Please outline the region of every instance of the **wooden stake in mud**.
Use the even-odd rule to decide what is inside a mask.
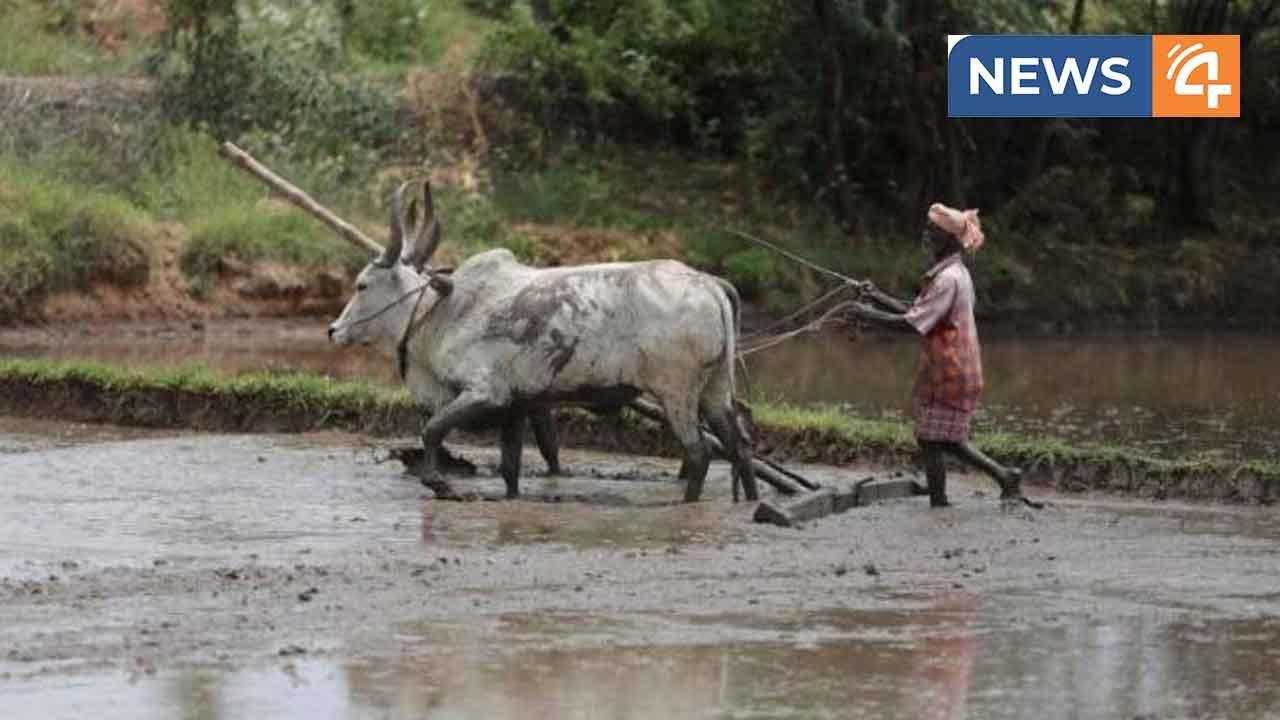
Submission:
[[[292,204],[310,214],[357,247],[375,254],[381,254],[385,248],[371,239],[354,226],[339,217],[316,201],[304,191],[283,179],[231,142],[224,142],[220,150],[233,164],[257,178],[272,188]]]

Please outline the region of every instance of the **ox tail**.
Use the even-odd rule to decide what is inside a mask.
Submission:
[[[747,395],[750,395],[749,379],[744,361],[737,351],[737,341],[741,326],[741,299],[736,287],[729,281],[723,278],[715,277],[717,282],[724,292],[730,304],[731,310],[731,316],[726,323],[726,350],[730,365],[729,370],[730,382],[736,398],[736,380],[735,369],[740,366]]]

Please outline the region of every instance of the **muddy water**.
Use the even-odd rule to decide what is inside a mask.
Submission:
[[[960,477],[953,482],[954,510],[931,512],[920,498],[889,502],[793,530],[752,525],[747,506],[729,503],[726,469],[717,463],[707,484],[712,500],[690,507],[669,504],[680,496],[673,462],[566,452],[570,478],[527,478],[521,502],[439,503],[366,446],[376,439],[337,434],[293,436],[206,436],[0,419],[0,699],[0,717],[594,718],[937,717],[1271,717],[1280,712],[1280,593],[1274,579],[1280,520],[1270,509],[1161,506],[1056,497],[1042,514],[1003,513],[980,479]],[[482,493],[500,492],[491,448],[462,448],[482,466],[481,478],[454,482]],[[820,479],[857,469],[807,468]]]
[[[1108,335],[1033,339],[992,335],[982,339],[987,386],[977,428],[1062,438],[1076,443],[1096,441],[1138,446],[1157,454],[1204,453],[1232,458],[1277,458],[1280,452],[1280,336],[1237,333]],[[832,334],[787,343],[753,358],[753,378],[765,394],[799,402],[838,402],[864,414],[896,418],[905,416],[919,343],[910,337],[865,336],[857,341]]]
[[[1048,631],[993,631],[962,612],[943,612],[923,623],[913,615],[848,614],[839,620],[859,627],[839,639],[801,638],[690,642],[667,646],[612,646],[564,649],[513,649],[506,641],[462,649],[440,647],[439,628],[423,627],[421,636],[402,635],[399,655],[358,661],[304,660],[258,669],[190,670],[134,679],[108,675],[35,681],[13,696],[9,717],[73,718],[105,710],[123,717],[181,717],[193,720],[244,717],[303,718],[434,718],[503,720],[521,718],[625,718],[635,720],[682,718],[994,718],[1275,717],[1277,695],[1260,673],[1277,668],[1264,645],[1278,632],[1274,622],[1243,622],[1223,627],[1161,626],[1153,622],[1056,628]],[[521,632],[521,618],[494,621],[492,632]],[[560,618],[572,634],[579,618]],[[1257,665],[1237,657],[1241,652],[1263,661]],[[567,632],[552,635],[562,643]]]
[[[1280,447],[1280,343],[1280,336],[1236,333],[1111,335],[1050,338],[985,337],[984,348],[988,387],[977,427],[1062,438],[1076,443],[1100,441],[1141,447],[1156,454],[1204,453],[1229,458],[1276,458]],[[326,344],[323,320],[216,323],[199,333],[182,324],[0,333],[0,355],[91,357],[126,363],[151,364],[196,361],[230,372],[253,370],[318,372],[346,378],[373,378],[395,383],[393,364],[364,350],[336,351]],[[916,341],[907,337],[866,336],[856,341],[840,334],[796,339],[750,358],[751,378],[757,395],[799,403],[841,403],[860,415],[903,418],[917,351]]]

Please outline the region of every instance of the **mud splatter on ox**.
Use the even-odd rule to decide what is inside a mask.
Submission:
[[[425,252],[410,245],[401,256],[405,222],[398,195],[392,218],[392,246],[357,277],[357,292],[330,330],[335,343],[373,343],[384,348],[404,346],[407,385],[432,414],[423,431],[424,450],[423,481],[442,495],[451,492],[431,460],[448,431],[485,418],[510,417],[503,430],[503,473],[511,497],[518,493],[519,448],[523,433],[517,424],[530,409],[565,403],[619,405],[645,392],[660,402],[672,430],[685,448],[685,500],[699,499],[709,460],[698,423],[704,419],[724,445],[751,500],[755,494],[750,459],[735,422],[736,295],[724,288],[721,281],[672,260],[542,269],[522,265],[508,250],[494,250],[471,257],[450,276],[426,285],[417,272],[433,252],[441,232],[423,230],[413,235],[431,239]]]

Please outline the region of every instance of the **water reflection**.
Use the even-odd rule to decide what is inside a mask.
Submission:
[[[972,679],[972,670],[978,644],[971,627],[977,612],[977,599],[970,595],[956,593],[946,597],[925,613],[914,655],[913,681],[907,690],[904,704],[915,709],[911,715],[922,720],[954,720],[965,717],[968,692]]]
[[[127,717],[179,717],[202,720],[236,717],[504,719],[509,718],[613,718],[618,719],[801,717],[1036,718],[1123,717],[1263,717],[1280,707],[1280,657],[1273,650],[1280,635],[1275,619],[1165,624],[1157,615],[1030,626],[967,597],[947,597],[924,613],[851,613],[835,626],[810,634],[781,630],[770,634],[758,622],[749,628],[690,619],[684,644],[667,637],[679,619],[635,618],[620,628],[614,618],[479,618],[467,624],[419,625],[359,649],[360,660],[281,660],[275,667],[224,672],[205,670],[131,678],[121,675],[36,680],[13,686],[0,685],[0,708],[7,719],[82,717],[87,709]],[[643,637],[652,630],[662,644],[645,644]]]

